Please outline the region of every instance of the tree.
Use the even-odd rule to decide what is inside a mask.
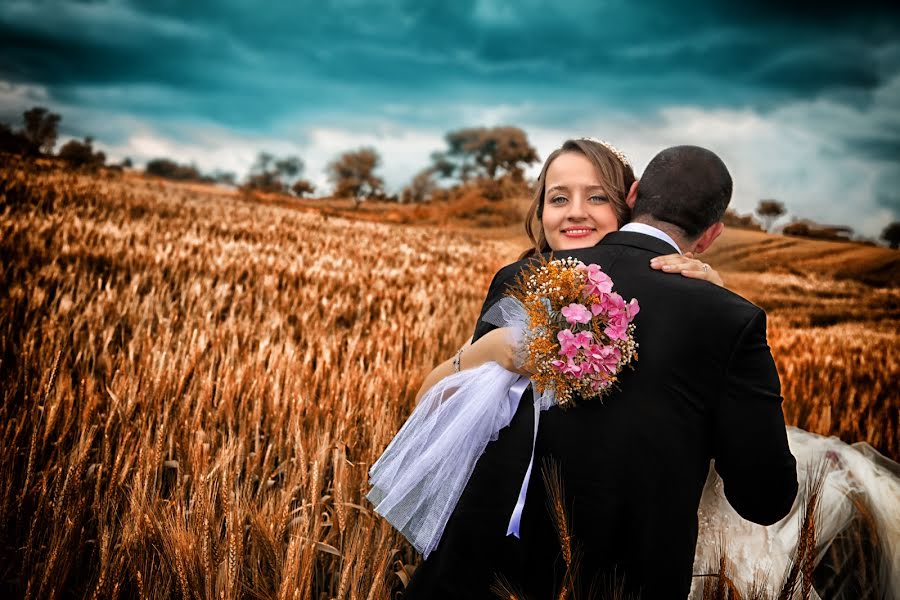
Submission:
[[[230,171],[215,170],[212,174],[211,177],[215,182],[226,185],[230,186],[234,186],[236,182],[237,177],[235,173]]]
[[[762,230],[758,222],[752,215],[753,214],[742,215],[735,210],[728,208],[723,216],[722,221],[727,227],[741,228],[745,229]]]
[[[22,132],[13,130],[8,124],[0,123],[0,152],[7,152],[13,154],[21,154],[19,155],[29,154],[32,147],[31,143]]]
[[[163,158],[149,160],[145,167],[145,172],[148,174],[179,181],[204,181],[205,179],[195,165],[181,165],[171,159]]]
[[[357,208],[363,200],[383,194],[384,180],[375,174],[375,169],[379,166],[381,159],[375,148],[365,147],[354,151],[346,152],[327,165],[327,171],[329,179],[335,186],[334,194],[339,197],[348,197],[353,199]]]
[[[524,131],[519,128],[510,126],[488,128],[467,128],[449,132],[445,137],[449,149],[432,154],[433,168],[435,172],[446,178],[456,176],[464,183],[474,176],[482,176],[494,180],[501,171],[509,175],[516,181],[522,180],[525,166],[533,164],[539,160],[536,150],[531,146]]]
[[[0,124],[0,151],[23,155],[37,155],[43,153],[51,153],[56,143],[58,132],[58,125],[61,119],[60,115],[53,113],[42,107],[33,107],[23,113],[24,128],[15,132],[9,124]]]
[[[25,127],[23,131],[24,135],[38,152],[46,154],[51,154],[56,143],[58,135],[58,125],[61,119],[59,114],[52,113],[43,107],[33,107],[23,113]]]
[[[400,202],[405,203],[419,203],[431,200],[433,193],[437,188],[437,184],[434,179],[434,168],[425,168],[415,175],[408,186],[401,191]]]
[[[59,158],[64,159],[72,168],[82,168],[93,169],[105,165],[106,155],[101,151],[94,151],[92,144],[93,141],[91,137],[85,137],[83,142],[74,139],[67,142],[61,147],[58,153]]]
[[[315,186],[309,181],[305,179],[299,179],[295,181],[291,187],[291,190],[297,197],[302,198],[307,194],[312,194],[315,190]]]
[[[891,249],[896,249],[900,248],[900,222],[893,222],[886,227],[881,234],[881,239],[889,243]]]
[[[270,153],[261,150],[257,156],[256,160],[248,175],[244,188],[250,190],[278,193],[283,193],[287,191],[291,180],[300,174],[304,168],[303,162],[299,157],[293,156],[278,159]]]
[[[291,178],[295,177],[303,170],[304,166],[300,158],[295,156],[290,156],[276,161],[275,162],[275,170],[279,177],[286,178]]]
[[[787,213],[783,203],[773,199],[764,199],[759,202],[756,212],[764,222],[766,231],[771,231],[775,221],[780,217]]]

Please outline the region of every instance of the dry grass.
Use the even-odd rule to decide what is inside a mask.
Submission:
[[[462,231],[434,230],[354,220],[177,185],[129,177],[105,179],[59,173],[3,159],[0,169],[0,436],[0,555],[2,590],[28,598],[60,597],[337,598],[383,599],[400,589],[417,557],[410,547],[366,506],[367,470],[409,413],[424,371],[449,356],[470,334],[491,275],[520,251],[521,242]],[[788,420],[810,430],[868,442],[898,459],[897,288],[873,289],[858,283],[784,273],[769,275],[726,271],[735,288],[771,310],[771,341],[783,378]]]

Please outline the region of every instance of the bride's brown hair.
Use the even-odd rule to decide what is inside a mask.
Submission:
[[[593,164],[601,180],[603,189],[615,213],[619,228],[630,220],[631,212],[624,200],[635,178],[632,168],[626,164],[609,149],[601,143],[587,139],[570,139],[548,156],[537,179],[534,197],[525,219],[525,230],[533,245],[519,257],[520,260],[536,254],[550,251],[541,223],[545,198],[546,176],[549,165],[561,154],[568,152],[582,153]],[[533,222],[537,218],[537,231],[534,231]]]

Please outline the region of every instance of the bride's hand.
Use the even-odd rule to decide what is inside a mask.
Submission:
[[[682,255],[676,253],[655,257],[650,262],[651,268],[669,273],[679,273],[684,276],[708,281],[724,288],[724,282],[718,272],[709,265],[693,257],[692,253],[688,252]]]

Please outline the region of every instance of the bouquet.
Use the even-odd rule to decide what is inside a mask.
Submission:
[[[600,397],[608,393],[623,368],[638,358],[633,321],[640,309],[636,298],[626,303],[621,295],[613,291],[613,280],[596,264],[586,265],[577,259],[565,258],[531,264],[522,271],[505,300],[507,313],[516,302],[515,312],[526,313],[527,321],[522,328],[517,360],[532,374],[531,379],[536,393],[553,395],[555,405],[572,406],[576,396],[585,399]]]

